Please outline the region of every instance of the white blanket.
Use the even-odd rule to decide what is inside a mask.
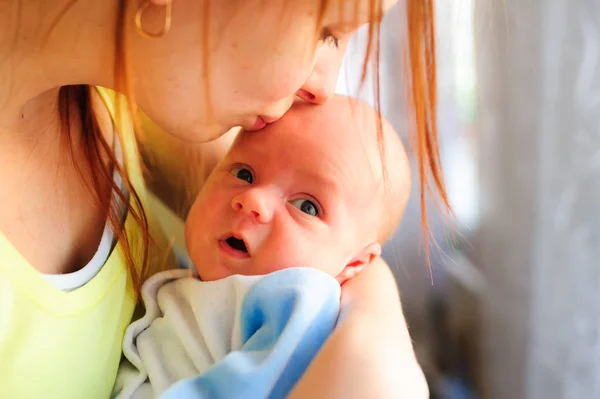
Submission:
[[[233,276],[215,282],[202,282],[186,270],[173,270],[157,274],[148,280],[142,288],[142,296],[146,309],[144,317],[131,324],[126,331],[123,344],[123,352],[129,363],[122,364],[115,389],[118,398],[147,398],[159,396],[172,397],[227,398],[238,397],[278,397],[289,391],[334,327],[339,309],[340,288],[335,279],[318,270],[297,268],[273,273],[266,276]]]

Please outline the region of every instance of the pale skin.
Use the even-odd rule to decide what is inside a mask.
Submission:
[[[296,103],[284,117],[259,132],[242,132],[229,151],[210,176],[193,206],[186,222],[186,240],[188,252],[202,280],[210,281],[224,278],[233,274],[260,275],[292,267],[310,267],[322,270],[343,284],[361,271],[380,255],[383,242],[397,225],[408,198],[410,187],[410,176],[406,154],[401,142],[389,123],[382,121],[388,179],[384,181],[381,155],[377,143],[377,113],[364,103],[342,96],[334,96],[330,101],[320,106]]]
[[[325,12],[321,27],[315,33],[317,4],[313,1],[294,2],[284,8],[280,2],[245,1],[236,4],[232,1],[213,2],[209,40],[212,51],[207,73],[213,109],[210,115],[203,112],[207,109],[202,72],[202,1],[175,0],[173,7],[173,27],[165,38],[150,42],[136,33],[132,20],[138,1],[127,1],[127,26],[129,41],[125,50],[131,62],[133,88],[139,106],[166,134],[152,133],[139,138],[148,152],[144,157],[156,161],[150,184],[161,198],[168,198],[168,176],[181,172],[206,154],[223,150],[221,146],[191,146],[178,141],[205,142],[216,138],[235,126],[254,127],[258,117],[270,121],[278,119],[287,111],[296,95],[315,103],[324,103],[331,95],[347,39],[359,24],[368,22],[368,17],[349,18],[348,13],[355,10],[353,2],[336,3]],[[95,252],[105,223],[104,212],[93,201],[85,185],[92,180],[81,149],[77,144],[81,133],[77,126],[72,127],[74,157],[65,156],[56,104],[59,88],[64,85],[87,84],[114,88],[115,18],[116,1],[78,0],[57,21],[56,16],[70,1],[18,1],[0,0],[0,172],[0,230],[32,265],[42,273],[67,273],[81,268]],[[368,268],[343,286],[345,316],[292,394],[301,397],[399,397],[426,397],[426,386],[415,358],[399,304],[397,289],[388,267],[377,257]],[[107,112],[98,99],[93,108],[99,120],[102,133],[109,144],[113,142],[112,126]],[[144,20],[149,31],[160,24],[162,11],[154,6]],[[340,49],[321,41],[324,27],[338,35]],[[364,350],[365,342],[386,346],[380,350]],[[78,175],[76,164],[83,166],[83,177]],[[106,197],[110,196],[108,183],[104,189]],[[356,379],[359,369],[363,378]],[[365,371],[365,362],[372,366]]]

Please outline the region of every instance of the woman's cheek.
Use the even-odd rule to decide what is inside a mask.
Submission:
[[[284,62],[286,63],[272,64],[275,66],[266,70],[263,76],[261,87],[257,87],[257,90],[261,90],[268,99],[268,101],[277,101],[295,94],[304,84],[307,80],[312,70],[312,63],[304,65],[298,62]]]
[[[255,93],[260,95],[263,103],[270,104],[277,102],[293,93],[294,93],[293,86],[293,82],[288,74],[281,71],[274,71],[270,74],[265,74],[255,89]]]

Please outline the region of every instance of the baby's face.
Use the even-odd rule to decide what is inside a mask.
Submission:
[[[226,156],[213,172],[193,205],[186,223],[186,240],[190,256],[201,278],[207,281],[220,279],[233,274],[258,275],[292,267],[311,267],[321,269],[336,278],[346,267],[378,255],[379,248],[372,230],[373,218],[380,214],[381,201],[375,200],[381,183],[374,175],[367,152],[357,140],[348,140],[345,125],[349,123],[328,113],[313,111],[322,107],[304,106],[294,108],[280,121],[259,132],[245,132],[240,135]]]

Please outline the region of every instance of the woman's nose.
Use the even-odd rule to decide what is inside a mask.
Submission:
[[[345,44],[342,48],[337,48],[329,44],[323,44],[317,51],[316,61],[308,78],[300,89],[295,93],[298,97],[305,101],[316,104],[323,104],[334,94],[338,78],[339,70],[343,59]]]
[[[232,207],[235,211],[244,213],[252,218],[255,222],[264,224],[270,222],[273,216],[273,202],[268,193],[263,188],[251,188],[234,197],[232,201]]]

